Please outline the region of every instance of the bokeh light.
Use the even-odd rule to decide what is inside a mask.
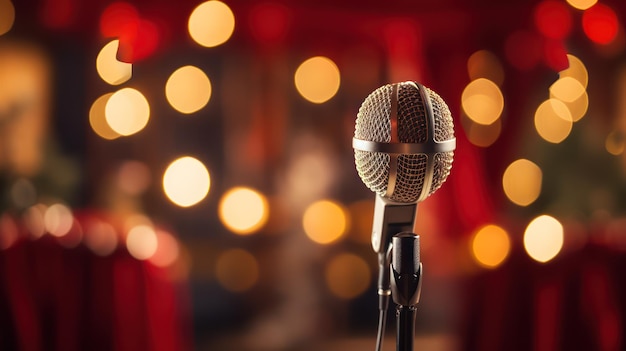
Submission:
[[[493,123],[489,125],[485,125],[474,122],[468,118],[462,116],[462,124],[468,139],[473,145],[485,148],[490,146],[497,141],[501,133],[502,127],[501,119],[498,119]]]
[[[219,283],[226,289],[233,292],[243,292],[251,288],[257,283],[260,274],[259,269],[259,264],[256,258],[248,251],[241,249],[230,249],[221,253],[216,262],[216,277]]]
[[[549,99],[540,104],[535,113],[534,123],[536,130],[541,137],[545,140],[552,143],[559,143],[568,137],[572,129],[573,121],[571,113],[566,105],[562,101],[555,99]]]
[[[148,259],[155,265],[161,267],[166,267],[170,266],[176,262],[179,257],[180,251],[180,247],[178,242],[174,236],[170,233],[166,231],[162,230],[155,230],[158,245],[153,255]]]
[[[117,173],[116,182],[118,187],[125,193],[136,197],[146,191],[150,184],[152,178],[150,168],[145,164],[138,161],[125,161],[120,166]]]
[[[352,219],[350,228],[352,234],[351,239],[362,244],[371,244],[371,237],[374,214],[374,210],[375,204],[373,200],[360,200],[349,205],[348,209],[351,219]]]
[[[570,113],[573,122],[576,122],[583,118],[588,110],[589,104],[589,97],[585,89],[577,99],[571,102],[568,102],[560,100],[566,106]],[[554,95],[551,94],[549,98],[556,99]]]
[[[195,158],[188,156],[184,156],[173,161],[167,168],[163,176],[163,188],[166,195],[170,201],[179,206],[184,207],[188,207],[196,204],[205,198],[209,191],[210,187],[210,176],[208,171],[204,164]]]
[[[269,216],[268,200],[260,193],[254,189],[243,187],[236,187],[225,193],[219,203],[219,217],[223,224],[231,231],[237,234],[250,234],[256,232],[265,225]]]
[[[511,241],[508,233],[502,227],[492,224],[488,224],[476,231],[471,240],[471,253],[477,263],[486,268],[494,268],[503,263],[510,253],[511,245]]]
[[[572,77],[561,77],[551,85],[549,89],[551,95],[555,98],[564,102],[573,102],[580,98],[585,92],[585,88],[579,81]]]
[[[214,47],[222,44],[230,38],[235,28],[235,18],[231,9],[223,2],[215,0],[211,0],[200,4],[194,9],[189,17],[188,26],[189,33],[193,40],[200,45],[206,47]]]
[[[212,91],[211,82],[205,73],[198,67],[188,65],[178,69],[171,74],[166,83],[165,89],[165,93],[167,100],[173,108],[182,113],[187,114],[191,114],[203,108],[207,104],[210,99]]]
[[[613,130],[607,135],[605,142],[605,147],[607,151],[611,154],[616,156],[621,155],[624,151],[625,147],[624,136],[622,132],[618,130]]]
[[[11,216],[4,212],[0,217],[0,233],[3,233],[0,236],[0,250],[5,250],[9,248],[18,240],[19,236],[19,231],[17,225],[15,221]]]
[[[10,31],[13,26],[15,19],[15,9],[13,3],[9,0],[0,0],[0,36]]]
[[[583,12],[582,23],[583,30],[589,39],[598,44],[603,44],[605,45],[611,43],[617,36],[619,28],[619,22],[616,14],[613,9],[606,5],[601,3],[598,3]]]
[[[563,39],[571,33],[573,19],[569,9],[564,3],[552,0],[546,0],[541,2],[535,7],[534,14],[534,19],[537,29],[545,36],[552,39]]]
[[[520,206],[527,206],[534,202],[540,195],[542,184],[542,170],[534,163],[526,159],[520,159],[511,163],[506,169],[502,178],[502,183],[503,189],[508,199],[512,202]]]
[[[596,4],[598,0],[566,0],[569,5],[577,9],[581,10],[585,10],[591,7]]]
[[[504,97],[498,86],[493,82],[484,78],[479,78],[469,83],[464,90],[462,94],[462,107],[466,115],[473,121],[480,124],[487,125],[493,124],[500,116],[504,107]]]
[[[317,56],[308,59],[301,64],[296,70],[294,79],[297,90],[305,99],[311,102],[319,104],[327,101],[333,97],[337,92],[340,86],[340,72],[337,66],[333,61],[326,57],[321,56]]]
[[[571,77],[577,80],[585,89],[588,84],[588,72],[586,67],[582,61],[577,57],[571,54],[567,54],[568,64],[568,68],[565,69],[559,72],[559,77],[562,78],[567,77]]]
[[[96,58],[96,68],[98,73],[102,80],[111,85],[119,85],[129,80],[132,76],[132,64],[118,61],[117,58],[117,54],[119,46],[119,40],[116,39],[110,42],[103,47]]]
[[[490,51],[486,50],[480,50],[473,53],[469,58],[467,63],[468,75],[471,80],[475,80],[479,78],[485,78],[495,83],[496,85],[501,86],[504,80],[504,70],[500,61],[496,55]]]
[[[44,214],[44,223],[46,231],[52,235],[56,237],[61,237],[67,234],[70,230],[74,222],[74,218],[72,212],[69,207],[59,203],[54,204],[47,208]]]
[[[329,244],[339,239],[346,232],[348,220],[346,212],[342,206],[330,200],[320,200],[310,205],[305,211],[302,222],[305,233],[312,241],[322,244]]]
[[[27,209],[22,216],[25,226],[31,235],[33,239],[37,239],[43,236],[46,232],[45,215],[47,209],[46,205],[40,203],[32,206]]]
[[[105,110],[105,117],[108,124],[113,131],[123,136],[128,136],[136,133],[142,130],[148,123],[150,115],[150,107],[148,102],[142,93],[135,89],[131,88],[124,88],[119,90],[111,95],[106,103]]]
[[[535,260],[542,263],[548,262],[556,256],[562,249],[564,241],[564,230],[562,225],[556,218],[546,215],[541,215],[532,220],[527,227],[524,234],[524,247],[529,256]]]
[[[118,236],[113,226],[107,222],[95,219],[90,219],[85,222],[84,227],[85,233],[84,242],[87,247],[98,256],[108,256],[117,248],[118,242]]]
[[[139,14],[136,8],[131,3],[120,1],[110,3],[102,13],[100,17],[100,31],[103,37],[119,37],[123,33],[137,30],[139,19]]]
[[[106,115],[105,111],[107,103],[109,99],[114,93],[108,93],[101,96],[95,100],[90,109],[89,114],[89,122],[92,129],[97,135],[104,139],[108,140],[112,140],[120,137],[121,135],[113,130],[109,125],[106,119]]]
[[[357,297],[367,290],[370,285],[372,273],[368,265],[363,258],[351,253],[341,253],[330,259],[325,268],[325,277],[326,283],[331,293],[340,298],[345,299],[351,299]]]
[[[130,229],[126,238],[126,244],[128,252],[135,258],[139,260],[144,260],[148,259],[154,255],[158,246],[158,240],[155,231],[151,226],[145,225],[139,225]]]

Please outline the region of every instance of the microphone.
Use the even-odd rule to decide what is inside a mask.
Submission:
[[[364,101],[358,111],[353,141],[356,169],[364,184],[376,194],[371,242],[374,250],[378,255],[379,267],[378,287],[379,303],[379,327],[377,341],[377,350],[381,349],[387,310],[391,293],[390,282],[391,236],[403,232],[412,232],[418,203],[434,193],[446,180],[451,170],[456,142],[451,114],[444,100],[435,92],[417,82],[407,81],[382,86],[371,93]]]

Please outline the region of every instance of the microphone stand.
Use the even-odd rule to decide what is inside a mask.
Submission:
[[[420,299],[421,287],[422,265],[420,261],[420,254],[419,235],[407,232],[403,232],[392,237],[392,241],[391,264],[390,269],[392,278],[391,283],[392,298],[397,305],[396,315],[397,325],[397,351],[413,351],[413,346],[415,331],[416,307]]]

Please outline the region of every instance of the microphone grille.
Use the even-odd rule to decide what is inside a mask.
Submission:
[[[433,157],[434,162],[432,183],[426,195],[430,195],[441,186],[449,174],[453,159],[453,151],[430,154],[400,154],[397,158],[397,171],[394,190],[389,199],[404,203],[417,201],[421,195],[426,176],[428,157]],[[390,143],[392,138],[391,118],[393,93],[393,84],[388,84],[377,89],[366,98],[358,111],[354,138],[384,143]],[[398,83],[397,122],[398,143],[424,143],[428,141],[427,101],[424,101],[416,86],[413,82]],[[357,170],[362,180],[368,188],[382,196],[386,194],[389,183],[390,157],[388,153],[355,150],[355,161]],[[426,88],[434,116],[433,139],[439,142],[455,138],[451,113],[442,98],[432,90]]]

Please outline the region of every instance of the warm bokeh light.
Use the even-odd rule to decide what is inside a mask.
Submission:
[[[559,143],[568,137],[572,129],[573,121],[571,113],[566,105],[562,101],[555,99],[549,99],[540,104],[535,113],[534,122],[536,130],[541,137],[545,140],[552,143]]]
[[[18,240],[19,236],[19,231],[17,225],[15,221],[11,216],[4,212],[0,217],[0,233],[3,233],[0,236],[0,250],[5,250],[9,248]]]
[[[589,39],[596,43],[605,45],[611,43],[617,36],[619,29],[619,22],[615,11],[610,7],[602,3],[598,3],[583,12],[582,22],[583,30]]]
[[[165,89],[165,93],[167,100],[173,108],[182,113],[187,114],[191,114],[203,108],[207,104],[210,99],[212,91],[211,82],[205,73],[198,67],[188,65],[178,69],[171,74],[166,83]]]
[[[527,227],[524,234],[524,247],[529,256],[535,260],[544,263],[549,261],[555,257],[562,249],[564,241],[564,230],[562,225],[556,218],[546,215],[542,215],[532,220]]]
[[[326,57],[321,56],[317,56],[308,59],[301,64],[297,69],[295,73],[295,85],[299,93],[307,100],[311,102],[320,104],[325,102],[332,98],[337,92],[340,86],[340,72],[337,66],[333,61]]]
[[[349,253],[341,253],[331,259],[327,264],[325,270],[325,277],[326,283],[330,291],[336,296],[343,299],[351,299],[357,297],[367,290],[370,284],[372,272],[364,259],[356,255]]]
[[[158,244],[157,236],[154,229],[150,226],[146,225],[139,225],[130,229],[126,238],[126,244],[128,252],[135,258],[139,260],[146,260],[153,256],[157,250]]]
[[[84,242],[87,247],[98,256],[108,256],[117,248],[118,242],[118,236],[113,226],[107,222],[93,219],[85,221],[84,229],[85,233]]]
[[[559,72],[559,77],[562,78],[567,77],[571,77],[577,80],[585,89],[588,84],[588,72],[586,67],[582,61],[577,57],[571,54],[567,54],[568,64],[568,68],[565,69]]]
[[[111,129],[122,136],[128,136],[136,133],[142,130],[148,123],[150,115],[150,107],[148,102],[144,95],[136,89],[130,88],[124,88],[119,90],[111,95],[106,103],[105,110],[105,114],[106,120]]]
[[[333,201],[325,200],[320,200],[310,205],[305,211],[302,222],[305,233],[312,241],[322,244],[329,244],[339,239],[345,232],[347,228],[347,214],[343,207]]]
[[[67,234],[70,230],[74,222],[74,218],[72,212],[69,207],[59,203],[54,204],[47,208],[44,214],[44,223],[46,231],[52,235],[56,237],[61,237]]]
[[[31,235],[33,239],[37,239],[43,236],[46,232],[45,215],[47,208],[44,204],[37,204],[30,207],[24,212],[22,216],[24,224],[28,231]]]
[[[570,112],[573,122],[577,122],[584,117],[588,109],[589,105],[589,98],[586,89],[577,99],[571,102],[568,102],[560,100],[567,107]],[[551,93],[550,98],[557,99]]]
[[[542,182],[542,170],[534,163],[526,159],[520,159],[511,163],[506,169],[502,178],[502,183],[503,189],[508,199],[512,202],[520,206],[527,206],[534,202],[539,196],[541,192]]]
[[[250,289],[257,283],[260,274],[259,269],[259,264],[256,258],[248,251],[241,249],[230,249],[221,253],[216,262],[216,277],[219,283],[226,289],[233,292],[243,292]]]
[[[487,125],[493,124],[500,116],[504,107],[504,97],[498,86],[493,82],[484,78],[480,78],[474,80],[467,85],[462,94],[462,107],[466,115],[473,121],[480,124]]]
[[[510,253],[511,245],[511,241],[508,233],[502,228],[493,224],[482,226],[473,236],[471,242],[471,253],[477,263],[486,268],[494,268],[503,263]]]
[[[13,26],[15,19],[15,9],[13,3],[9,0],[0,0],[0,36],[10,31]]]
[[[473,53],[469,58],[467,64],[468,73],[470,80],[475,80],[479,78],[485,78],[493,82],[499,86],[503,85],[504,77],[504,70],[500,61],[496,55],[490,51],[486,50],[480,50]]]
[[[573,102],[580,98],[585,92],[585,88],[579,81],[572,77],[562,77],[552,84],[549,89],[551,95],[555,98],[564,102]]]
[[[596,4],[598,0],[566,0],[569,5],[577,9],[581,10],[585,10],[591,7]]]
[[[268,202],[264,195],[253,189],[244,187],[237,187],[230,190],[223,195],[220,201],[219,208],[219,217],[223,224],[231,231],[237,234],[247,235],[256,232],[265,225],[269,216],[269,209]]]
[[[371,244],[371,238],[374,213],[374,206],[375,204],[373,200],[363,200],[355,202],[349,205],[348,209],[351,219],[352,219],[350,228],[352,234],[351,239],[353,239],[357,242],[364,244]]]
[[[622,132],[617,130],[614,130],[606,137],[605,144],[606,151],[615,156],[621,155],[624,151],[625,147],[624,136]]]
[[[235,18],[233,12],[225,3],[215,0],[211,0],[200,4],[194,9],[189,17],[188,26],[189,33],[193,40],[203,47],[214,47],[224,43],[231,37],[235,27]]]
[[[105,111],[107,103],[109,99],[114,93],[108,93],[101,96],[95,100],[90,109],[89,114],[89,122],[92,129],[97,135],[104,139],[111,140],[115,139],[120,137],[121,135],[113,130],[109,125],[106,119],[106,115]]]
[[[103,37],[119,37],[122,33],[137,29],[139,18],[139,14],[135,6],[127,2],[117,1],[110,4],[105,8],[100,17],[100,31]]]
[[[174,236],[168,232],[163,230],[157,230],[155,231],[158,243],[156,251],[154,253],[149,259],[154,265],[161,267],[167,267],[172,265],[179,257],[180,251],[180,247],[178,242]]]
[[[552,39],[563,39],[571,33],[573,19],[569,9],[564,3],[553,0],[544,0],[535,7],[534,14],[534,19],[537,29],[545,36]]]
[[[119,46],[119,40],[116,39],[110,42],[103,47],[99,53],[96,60],[96,68],[98,73],[102,80],[111,85],[119,85],[129,80],[132,76],[132,64],[118,61],[117,58],[117,54]]]
[[[184,156],[173,161],[167,168],[163,176],[163,189],[169,200],[175,204],[182,207],[188,207],[196,204],[205,198],[209,191],[210,187],[210,176],[208,171],[204,164],[195,158],[188,156]]]
[[[463,126],[465,130],[468,140],[474,145],[481,147],[488,147],[495,143],[499,137],[501,133],[502,128],[502,124],[501,119],[498,119],[493,123],[489,125],[485,125],[474,122],[468,118],[463,118],[464,120]]]

